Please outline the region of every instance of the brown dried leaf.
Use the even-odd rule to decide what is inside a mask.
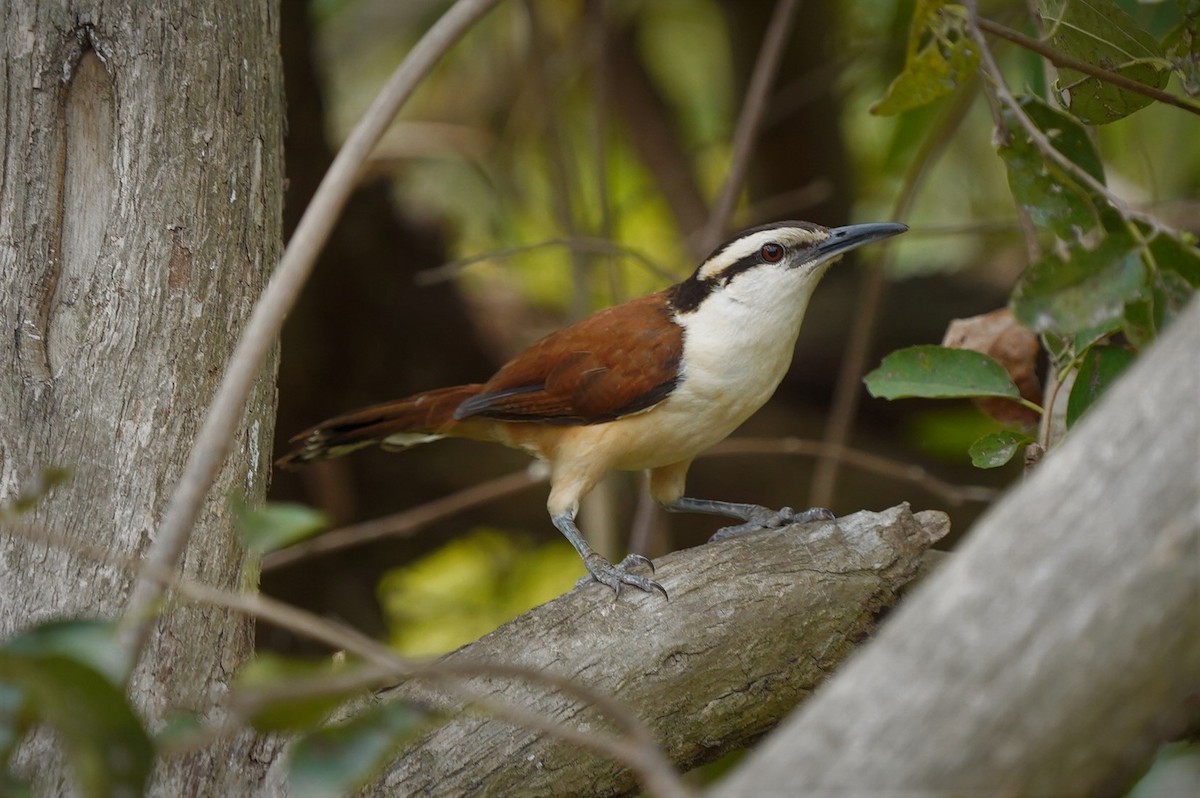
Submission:
[[[1007,307],[978,316],[951,321],[942,342],[943,346],[981,352],[997,360],[1006,370],[1024,398],[1040,404],[1042,389],[1037,372],[1037,360],[1040,346],[1037,336],[1017,322]],[[1004,399],[982,398],[974,400],[981,410],[1003,424],[1027,428],[1038,424],[1039,416],[1033,410]]]

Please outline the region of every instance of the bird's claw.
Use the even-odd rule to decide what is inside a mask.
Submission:
[[[634,565],[643,566],[649,569],[652,574],[655,573],[655,567],[652,560],[640,554],[634,553],[630,553],[619,563],[614,567],[625,570]]]
[[[590,574],[576,582],[578,586],[594,581],[606,585],[614,590],[619,599],[623,585],[630,585],[646,592],[657,591],[669,599],[667,592],[657,581],[630,572],[629,567],[634,565],[645,566],[654,574],[654,564],[647,558],[639,554],[630,554],[615,566],[598,555],[585,559],[585,564]]]
[[[759,506],[754,509],[744,523],[720,529],[710,538],[710,542],[724,540],[761,530],[778,528],[792,524],[809,523],[817,521],[833,521],[837,518],[829,509],[817,507],[799,511],[787,506],[777,510]]]

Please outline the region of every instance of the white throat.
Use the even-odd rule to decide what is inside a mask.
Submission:
[[[692,312],[678,315],[677,321],[684,329],[684,359],[681,365],[681,381],[676,390],[698,400],[718,402],[731,409],[739,424],[770,398],[788,370],[796,341],[812,293],[829,263],[818,266],[807,274],[766,264],[731,280],[727,285],[717,288]]]

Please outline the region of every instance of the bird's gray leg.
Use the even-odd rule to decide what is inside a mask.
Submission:
[[[619,595],[623,584],[631,585],[647,592],[656,590],[668,598],[667,592],[657,581],[628,572],[628,567],[634,564],[649,565],[653,573],[653,567],[649,560],[641,555],[631,554],[618,565],[613,565],[591,548],[574,521],[574,513],[551,514],[552,521],[557,529],[563,534],[576,550],[583,561],[592,579],[610,587]]]
[[[776,511],[756,504],[726,502],[686,497],[682,497],[662,506],[672,512],[692,512],[717,515],[739,519],[745,523],[720,529],[709,540],[718,541],[764,529],[775,528],[794,523],[805,523],[824,520],[834,520],[834,514],[826,508],[810,508],[799,512],[787,506]]]

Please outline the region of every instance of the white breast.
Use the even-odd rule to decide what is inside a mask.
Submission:
[[[680,318],[684,329],[684,358],[681,364],[681,379],[673,396],[691,412],[699,413],[712,423],[732,431],[771,397],[789,368],[808,297],[792,297],[792,303],[777,301],[751,302],[733,290],[739,281],[735,281],[730,287],[707,298],[696,311]]]
[[[680,316],[678,321],[684,329],[684,351],[678,384],[668,397],[647,414],[612,423],[626,434],[621,456],[612,467],[631,470],[653,468],[689,459],[726,438],[772,396],[788,369],[811,290],[816,281],[796,280],[797,274],[781,271],[754,279],[739,278],[706,298],[695,311]]]

